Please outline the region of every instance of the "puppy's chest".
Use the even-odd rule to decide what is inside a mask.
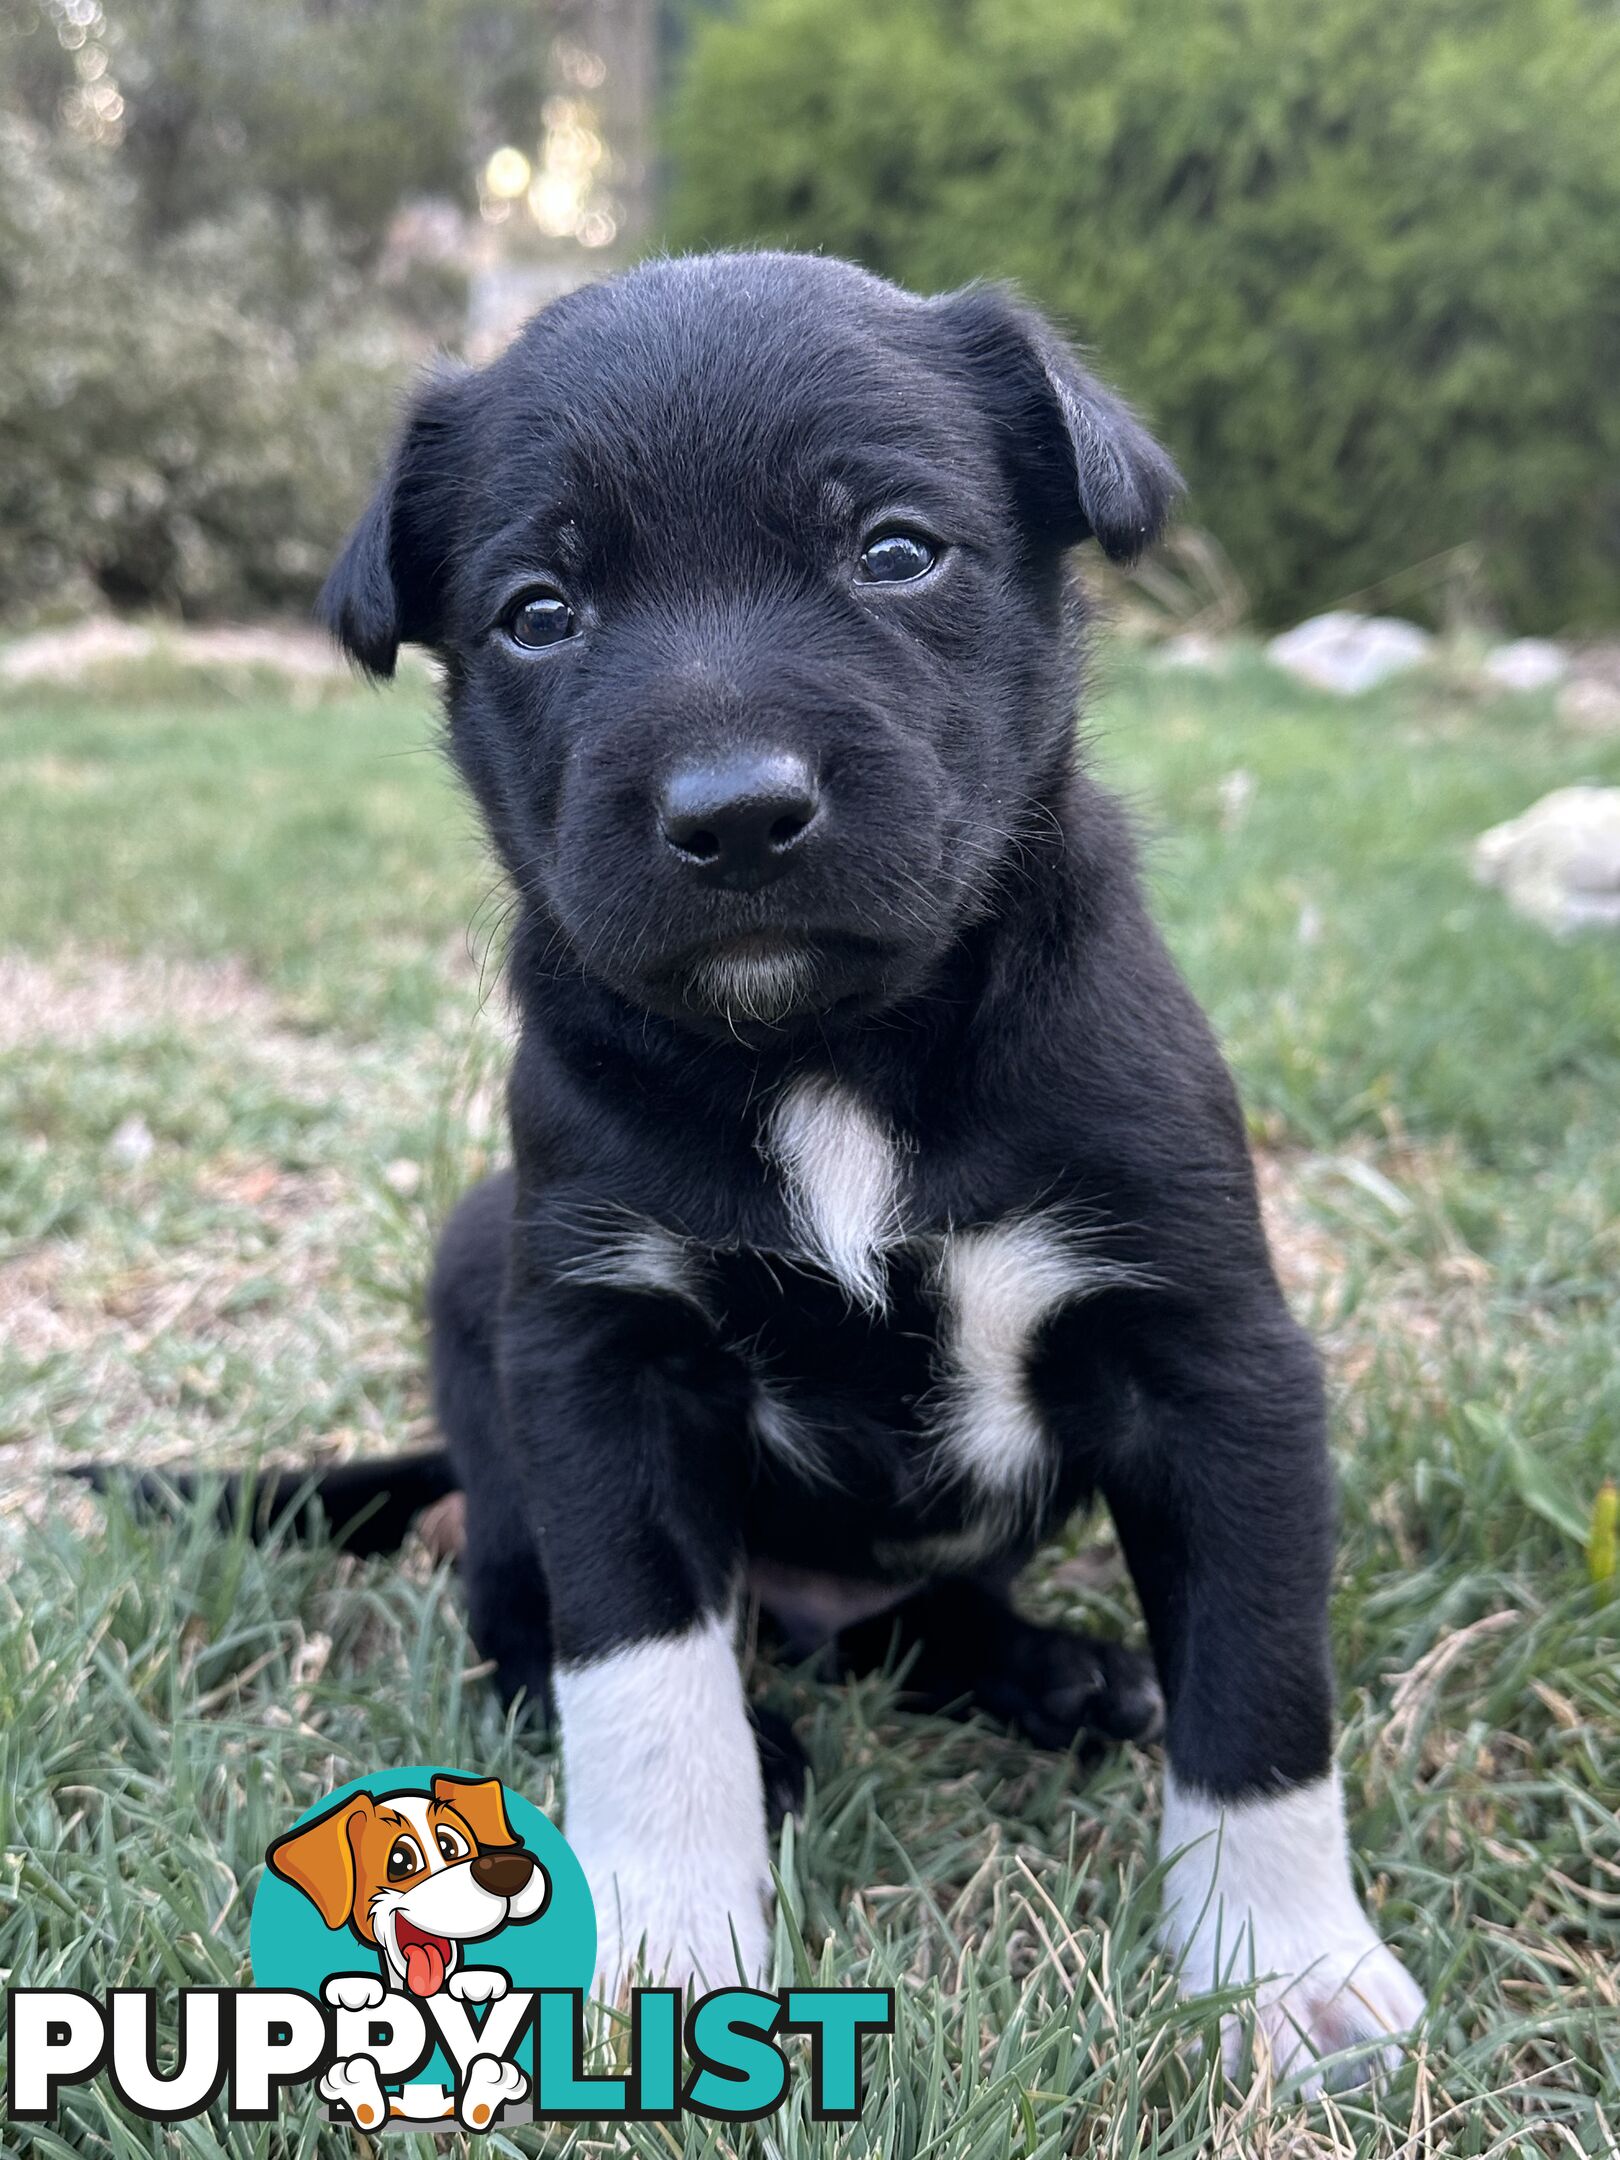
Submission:
[[[1066,1484],[1038,1367],[1063,1317],[1131,1278],[1108,1253],[1097,1227],[1048,1201],[957,1224],[923,1201],[915,1154],[836,1084],[814,1081],[789,1092],[765,1118],[759,1141],[775,1197],[760,1233],[741,1239],[679,1235],[647,1225],[621,1237],[611,1263],[624,1283],[684,1300],[747,1372],[751,1423],[768,1479],[806,1495],[838,1492],[871,1520],[889,1517],[902,1529],[949,1534],[964,1517],[1031,1527]]]

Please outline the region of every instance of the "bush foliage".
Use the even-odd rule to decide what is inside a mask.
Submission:
[[[1484,592],[1505,622],[1528,630],[1615,620],[1620,606],[1620,13],[1578,0],[1287,0],[886,0],[744,0],[736,13],[696,21],[669,129],[677,245],[775,241],[840,251],[925,290],[984,275],[1012,277],[1098,350],[1101,365],[1139,400],[1189,471],[1195,516],[1224,542],[1262,615],[1281,619],[1366,589],[1448,550],[1477,549]]]
[[[143,249],[131,229],[136,207],[112,160],[0,112],[0,614],[68,608],[97,592],[118,603],[238,613],[306,604],[375,470],[410,358],[392,321],[362,300],[356,275],[340,271],[320,219],[251,201]]]

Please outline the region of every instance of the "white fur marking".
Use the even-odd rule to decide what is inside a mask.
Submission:
[[[1087,1252],[1083,1236],[1033,1217],[1000,1225],[947,1234],[941,1243],[936,1276],[945,1307],[941,1434],[953,1467],[963,1476],[1005,1497],[1036,1487],[1048,1468],[1045,1431],[1028,1387],[1028,1358],[1038,1328],[1060,1305],[1134,1279],[1130,1271]]]
[[[810,1429],[797,1417],[782,1396],[770,1382],[756,1376],[750,1412],[751,1425],[757,1441],[807,1481],[825,1484],[829,1479],[829,1470],[816,1451]]]
[[[764,1150],[784,1171],[794,1229],[810,1257],[833,1274],[853,1303],[879,1313],[886,1303],[882,1254],[902,1241],[899,1158],[894,1138],[848,1090],[826,1078],[805,1078],[788,1088],[773,1109],[764,1138]]]
[[[570,1262],[562,1272],[570,1282],[654,1293],[680,1299],[702,1311],[706,1311],[703,1278],[697,1251],[691,1241],[648,1219],[633,1219],[604,1233],[594,1249]]]
[[[557,1669],[554,1680],[565,1773],[567,1835],[588,1877],[599,1921],[597,1993],[614,2002],[643,1949],[649,1976],[679,1984],[700,1976],[712,1987],[737,1981],[758,1979],[767,1962],[770,1885],[762,1779],[728,1618],[714,1615],[679,1635],[634,1644],[588,1664]]]
[[[1337,1773],[1280,1794],[1224,1804],[1183,1786],[1167,1771],[1160,1853],[1168,1860],[1162,1938],[1179,1959],[1183,1993],[1203,1993],[1225,1984],[1257,1981],[1256,2014],[1277,2076],[1304,2070],[1306,2091],[1320,2091],[1324,2079],[1308,2070],[1313,2058],[1407,2031],[1423,2016],[1423,1993],[1376,1933],[1356,1897],[1351,1875],[1341,1787]],[[1223,2019],[1223,2048],[1231,2068],[1241,2051],[1241,2024]],[[1390,2066],[1399,2051],[1380,2046],[1377,2060]]]

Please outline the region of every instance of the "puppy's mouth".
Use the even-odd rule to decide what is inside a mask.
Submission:
[[[404,1966],[407,1989],[415,1996],[426,1998],[439,1992],[454,1953],[454,1946],[449,1938],[420,1928],[401,1912],[395,1912],[395,1943]]]

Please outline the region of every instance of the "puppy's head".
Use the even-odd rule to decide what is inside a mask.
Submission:
[[[1023,845],[1032,809],[1065,771],[1074,717],[1074,625],[1060,558],[1088,535],[1116,560],[1132,560],[1161,528],[1179,483],[1167,456],[1039,320],[993,289],[921,301],[838,261],[758,254],[659,262],[553,303],[490,368],[433,383],[418,399],[383,487],[330,579],[323,606],[345,647],[373,672],[390,673],[401,641],[430,645],[446,662],[453,749],[514,878],[547,923],[554,951],[633,1002],[705,1028],[779,1026],[883,1006],[924,985],[946,947],[990,904],[1002,862]]]

